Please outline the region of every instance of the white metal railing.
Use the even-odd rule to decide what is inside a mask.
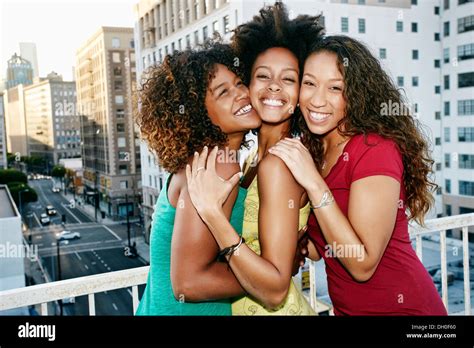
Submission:
[[[146,284],[149,266],[142,267],[70,279],[9,290],[0,292],[0,311],[34,305],[41,304],[41,315],[48,315],[47,303],[67,298],[87,295],[89,302],[89,315],[95,315],[95,293],[132,287],[132,293],[133,313],[137,309],[139,301],[138,294],[138,285]],[[440,239],[442,297],[444,305],[448,308],[447,280],[446,229],[462,229],[464,289],[465,315],[471,315],[470,294],[468,228],[474,225],[474,213],[427,220],[424,227],[417,225],[410,225],[410,236],[415,238],[417,255],[422,259],[422,236],[439,233]],[[311,261],[309,265],[310,285],[310,304],[318,313],[322,310],[316,295],[315,268]]]
[[[411,237],[415,237],[415,246],[418,257],[422,260],[422,237],[431,234],[439,233],[440,242],[441,274],[441,282],[442,300],[448,312],[448,292],[447,269],[447,258],[446,231],[449,229],[462,229],[463,270],[464,286],[464,302],[465,308],[464,315],[471,315],[470,280],[469,245],[469,227],[474,226],[474,213],[470,213],[434,219],[426,221],[424,227],[417,225],[410,225],[409,229]]]

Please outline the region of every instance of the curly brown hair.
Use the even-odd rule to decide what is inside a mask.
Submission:
[[[409,211],[409,218],[423,224],[425,215],[434,203],[432,192],[438,186],[430,180],[434,161],[431,158],[429,151],[430,143],[421,123],[411,113],[404,98],[391,79],[383,69],[378,61],[364,44],[352,38],[345,36],[329,36],[321,40],[316,41],[309,54],[313,54],[322,51],[333,52],[337,57],[339,70],[343,76],[345,85],[343,95],[346,102],[345,117],[338,123],[338,131],[345,136],[353,136],[359,134],[367,135],[371,132],[392,140],[397,144],[402,156],[404,168],[403,181],[407,195],[406,204]],[[316,164],[321,169],[324,151],[322,140],[322,136],[313,134],[309,130],[303,117],[299,111],[299,126],[302,133],[302,141],[311,153]],[[382,108],[387,105],[397,105],[409,110],[402,115],[383,115]]]
[[[137,91],[136,97],[138,106],[135,118],[142,135],[151,150],[156,154],[159,164],[168,172],[175,173],[184,168],[189,158],[196,151],[200,152],[204,146],[210,147],[223,145],[227,143],[227,136],[220,128],[212,123],[206,110],[205,103],[206,92],[211,81],[215,76],[216,65],[220,63],[242,78],[243,74],[241,68],[235,63],[236,56],[232,48],[228,45],[215,40],[210,40],[196,49],[188,49],[184,51],[178,51],[166,56],[161,65],[151,67],[145,72],[141,85]]]

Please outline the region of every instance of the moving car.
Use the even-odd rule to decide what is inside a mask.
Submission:
[[[52,189],[53,194],[54,193],[59,193],[60,192],[60,188],[54,187]]]
[[[56,239],[59,241],[64,240],[68,240],[79,239],[81,236],[79,232],[75,232],[65,230],[61,232],[56,234]]]
[[[52,205],[47,205],[46,207],[46,211],[47,215],[51,216],[52,215],[56,215],[57,213],[57,212]]]
[[[50,223],[50,219],[46,213],[42,213],[40,216],[40,220],[43,225],[46,225]]]

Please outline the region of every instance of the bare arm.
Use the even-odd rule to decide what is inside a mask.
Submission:
[[[304,190],[296,183],[291,174],[282,161],[275,157],[271,156],[261,162],[258,173],[260,205],[259,214],[259,237],[261,248],[261,256],[256,254],[244,244],[240,248],[237,254],[231,257],[230,266],[242,286],[251,294],[268,307],[273,308],[279,305],[286,297],[290,284],[292,267],[296,249],[299,214],[299,202]],[[192,198],[202,217],[215,237],[221,249],[235,244],[239,241],[239,237],[226,218],[219,204],[211,204],[215,199],[206,187],[219,184],[213,178],[208,164],[208,169],[194,176],[188,173],[188,183],[190,176],[194,178]],[[202,161],[200,165],[196,164],[195,168],[202,166]]]
[[[214,238],[207,227],[201,219],[192,204],[184,179],[184,184],[179,195],[173,231],[171,257],[171,276],[173,291],[176,298],[188,302],[197,302],[237,296],[243,294],[243,290],[235,276],[225,263],[215,261],[219,248]],[[218,164],[216,169],[222,177],[228,178],[238,171],[240,167],[230,164]],[[228,221],[238,193],[237,187],[231,193],[224,204],[223,210],[225,218]]]

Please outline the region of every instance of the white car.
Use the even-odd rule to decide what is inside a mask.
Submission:
[[[52,189],[53,194],[54,193],[59,193],[60,192],[60,188],[54,187]]]
[[[56,234],[56,239],[59,241],[64,240],[68,240],[79,239],[81,236],[79,232],[74,232],[66,230]]]
[[[75,297],[69,297],[62,300],[63,305],[64,304],[74,304],[75,302]]]
[[[49,224],[50,223],[50,219],[46,213],[42,213],[40,216],[40,220],[43,225]]]

